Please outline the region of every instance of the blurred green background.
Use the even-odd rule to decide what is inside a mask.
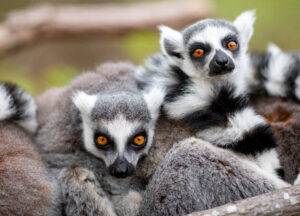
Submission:
[[[145,58],[152,53],[159,51],[159,46],[158,42],[159,38],[158,32],[135,32],[124,36],[118,37],[63,40],[42,43],[5,58],[0,59],[0,81],[7,80],[17,83],[31,93],[35,95],[52,86],[62,86],[68,83],[70,79],[82,71],[91,70],[100,63],[105,61],[126,60],[136,63],[142,63]],[[273,42],[280,46],[283,50],[300,50],[300,0],[212,0],[215,9],[213,17],[217,17],[232,20],[240,13],[245,10],[252,9],[256,9],[257,15],[257,20],[255,26],[255,32],[250,45],[250,50],[264,50],[269,42]],[[45,3],[57,4],[106,3],[111,1],[84,0],[86,1],[74,0],[0,0],[0,18],[2,18],[10,11],[27,7],[33,5]],[[120,0],[113,3],[135,2],[137,0]]]

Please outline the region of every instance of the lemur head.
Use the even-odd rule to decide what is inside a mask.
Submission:
[[[73,102],[79,111],[82,122],[83,144],[86,151],[103,160],[112,175],[121,178],[129,176],[133,173],[140,157],[147,154],[152,144],[155,125],[163,99],[163,92],[158,89],[154,89],[149,92],[142,94],[138,92],[128,91],[117,91],[107,90],[94,95],[91,95],[81,91],[76,92],[73,97]]]
[[[243,58],[246,54],[249,41],[253,33],[253,26],[255,19],[255,11],[246,11],[237,17],[234,22],[218,19],[206,19],[195,23],[187,27],[181,32],[177,31],[165,26],[160,26],[161,36],[161,40],[160,40],[162,52],[173,60],[179,66],[191,77],[214,77],[232,72],[242,64]]]

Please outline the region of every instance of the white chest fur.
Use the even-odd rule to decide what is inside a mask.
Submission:
[[[203,80],[198,79],[194,79],[193,81],[192,79],[192,84],[188,87],[187,92],[189,92],[185,94],[176,98],[176,100],[168,103],[164,104],[164,108],[166,112],[170,118],[179,119],[185,116],[189,113],[190,113],[204,109],[208,106],[211,100],[210,100],[213,94],[213,90],[214,86],[210,82]]]

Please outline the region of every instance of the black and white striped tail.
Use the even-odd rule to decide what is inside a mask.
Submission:
[[[290,98],[295,100],[300,101],[300,54],[294,53],[290,53],[282,52],[279,47],[273,44],[270,44],[267,53],[252,53],[250,57],[253,70],[253,79],[250,83],[250,93],[256,93],[261,92],[271,96],[277,96],[285,98]]]
[[[276,149],[276,142],[272,130],[263,117],[257,114],[249,104],[248,101],[247,96],[235,94],[234,86],[229,85],[225,85],[221,87],[212,100],[209,106],[204,109],[198,110],[191,113],[187,113],[181,120],[192,127],[197,131],[196,135],[201,138],[214,144],[222,148],[228,149],[245,156],[256,162],[260,167],[272,174],[281,178],[283,176],[277,171],[282,171],[278,155]]]
[[[16,123],[23,128],[31,133],[35,132],[37,128],[36,113],[37,108],[34,100],[31,96],[15,85],[10,83],[4,82],[0,82],[0,121],[11,121]]]

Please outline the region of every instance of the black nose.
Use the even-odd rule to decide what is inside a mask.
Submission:
[[[218,54],[220,55],[216,55],[215,63],[219,66],[221,66],[221,67],[226,65],[228,62],[228,58],[226,54],[222,53]]]
[[[134,169],[132,164],[131,164],[125,159],[121,158],[117,158],[115,162],[109,167],[110,174],[118,178],[124,178],[133,174]]]
[[[235,67],[233,62],[232,59],[223,52],[221,50],[217,50],[215,55],[214,57],[211,61],[209,66],[210,68],[209,76],[222,75],[231,72]]]

